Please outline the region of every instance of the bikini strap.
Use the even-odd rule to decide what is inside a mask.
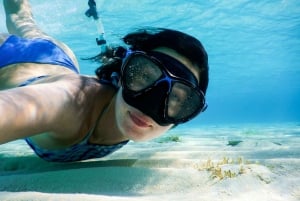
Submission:
[[[33,82],[46,77],[49,77],[49,75],[41,75],[43,76],[34,77],[25,81],[18,85],[18,87],[21,87],[26,86],[32,83]]]
[[[88,132],[86,136],[84,138],[79,144],[88,144],[88,141],[91,136],[94,132],[96,128],[96,127],[98,124],[101,118],[102,115],[102,111],[101,113],[97,119],[93,126]]]

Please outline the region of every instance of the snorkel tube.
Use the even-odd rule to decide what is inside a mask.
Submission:
[[[99,47],[100,45],[101,51],[101,53],[106,52],[107,48],[106,39],[105,41],[104,34],[104,28],[100,17],[98,16],[96,4],[95,0],[89,0],[88,3],[89,8],[85,13],[86,16],[89,17],[93,17],[94,21],[95,19],[98,34],[100,35],[98,36],[100,37],[96,38],[96,42]]]

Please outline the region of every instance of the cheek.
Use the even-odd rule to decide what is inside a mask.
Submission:
[[[122,93],[121,90],[119,90],[116,97],[115,114],[116,118],[116,122],[119,129],[122,132],[123,129],[121,128],[123,127],[122,124],[124,124],[124,120],[126,111],[126,105],[122,97]]]

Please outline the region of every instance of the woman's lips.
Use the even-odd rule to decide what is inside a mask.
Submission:
[[[137,126],[142,127],[150,127],[151,125],[148,120],[147,120],[142,116],[136,113],[133,113],[129,112],[129,115],[131,119]]]

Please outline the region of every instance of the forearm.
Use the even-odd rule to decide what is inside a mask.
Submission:
[[[37,120],[42,118],[41,114],[38,110],[38,106],[35,102],[34,97],[31,97],[23,93],[15,93],[13,89],[8,91],[0,91],[0,116],[1,114],[0,123],[0,144],[8,142],[14,140],[27,137],[42,132],[41,125],[42,121],[37,122]]]
[[[24,87],[12,89],[10,90],[0,91],[0,144],[19,139],[32,136],[36,134],[52,131],[55,131],[56,127],[63,123],[63,118],[65,110],[68,110],[68,105],[66,104],[67,98],[66,94],[62,93],[58,87],[46,87],[42,85],[35,85],[37,86]]]

